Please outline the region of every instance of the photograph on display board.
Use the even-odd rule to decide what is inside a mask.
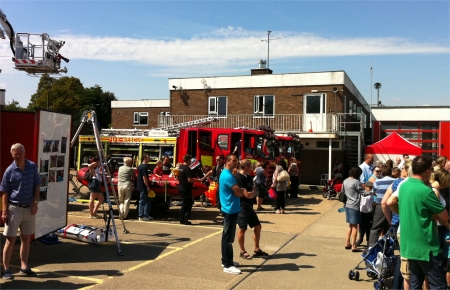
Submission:
[[[57,155],[54,155],[50,156],[50,168],[54,168],[57,167]]]
[[[54,152],[59,152],[59,140],[52,140],[51,151]]]
[[[40,173],[47,173],[49,168],[49,160],[42,160],[41,158],[40,163]]]
[[[64,170],[61,170],[57,171],[57,182],[62,182],[64,177]]]
[[[48,175],[46,174],[40,174],[41,182],[41,187],[46,187],[48,184]]]
[[[47,200],[47,187],[43,188],[45,187],[41,187],[40,190],[40,201],[44,201]]]
[[[61,155],[57,157],[57,166],[55,167],[64,167],[65,157],[66,156]]]
[[[55,170],[51,170],[49,173],[49,182],[56,182],[57,180],[56,176],[57,172]]]
[[[66,153],[67,151],[67,137],[62,137],[61,142],[61,153]]]
[[[44,140],[43,152],[46,153],[47,153],[51,152],[51,148],[52,140]]]

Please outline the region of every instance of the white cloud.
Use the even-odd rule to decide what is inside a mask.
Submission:
[[[262,37],[267,32],[255,31],[249,31],[242,28],[229,26],[225,28],[214,30],[209,33],[196,35],[189,39],[176,38],[172,39],[147,39],[111,37],[101,37],[85,35],[62,34],[57,36],[50,36],[54,39],[66,41],[66,45],[60,50],[61,54],[72,60],[79,59],[141,63],[145,65],[158,66],[152,73],[157,74],[177,68],[183,68],[200,69],[204,72],[213,67],[215,72],[229,70],[232,65],[234,69],[254,64],[267,53],[267,44]],[[270,41],[270,51],[274,53],[272,59],[287,59],[307,57],[353,56],[364,55],[422,54],[438,54],[449,53],[449,47],[437,44],[415,42],[411,40],[400,38],[327,38],[310,34],[286,32],[277,32],[276,41]],[[1,41],[0,46],[0,52],[2,56],[11,54],[8,41]],[[5,60],[0,58],[1,63]]]
[[[260,55],[265,55],[267,42],[261,42],[261,32],[247,31],[240,28],[229,27],[213,31],[209,34],[197,35],[189,39],[175,39],[163,40],[109,37],[96,37],[84,35],[60,35],[54,39],[64,39],[66,43],[61,52],[72,59],[88,59],[110,61],[133,61],[162,66],[181,66],[206,65],[225,66],[233,61],[254,60]],[[430,43],[420,43],[400,38],[327,38],[306,34],[287,33],[276,33],[281,38],[270,43],[270,49],[274,54],[274,58],[285,58],[318,56],[320,57],[362,55],[415,54],[427,53],[432,54],[449,53],[449,47]]]

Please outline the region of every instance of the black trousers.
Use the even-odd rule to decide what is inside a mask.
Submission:
[[[372,212],[368,213],[366,213],[360,212],[360,216],[359,233],[359,237],[358,242],[363,242],[364,240],[364,234],[366,237],[366,241],[369,242],[370,232],[370,231],[372,227],[373,214]]]
[[[290,198],[297,198],[298,196],[299,178],[299,176],[290,176],[290,183],[291,181],[290,188]]]
[[[369,246],[372,247],[376,244],[382,231],[384,230],[384,234],[386,234],[389,228],[389,224],[386,218],[383,213],[381,203],[376,203],[374,211],[373,218],[372,227],[370,231],[369,242]]]
[[[180,219],[181,222],[186,221],[190,218],[192,207],[192,190],[191,188],[187,188],[189,189],[180,190],[180,194],[182,198],[182,203]]]

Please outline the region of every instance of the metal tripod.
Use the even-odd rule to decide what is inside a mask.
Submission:
[[[123,255],[118,237],[117,231],[114,218],[113,209],[111,202],[107,181],[106,177],[108,176],[111,187],[116,203],[117,207],[119,208],[117,195],[114,188],[112,175],[109,170],[108,166],[105,166],[104,159],[104,151],[99,134],[97,126],[97,119],[95,111],[84,111],[81,118],[81,123],[71,142],[72,147],[78,137],[83,126],[87,122],[92,123],[99,158],[101,166],[102,180],[104,181],[105,187],[106,197],[109,208],[109,216],[107,221],[106,230],[106,241],[108,241],[109,232],[110,228],[110,222],[112,222],[115,237],[118,250],[118,255]],[[122,223],[124,229],[124,233],[130,233],[127,229],[123,220],[122,214],[119,209],[119,217]],[[107,172],[107,176],[106,176],[105,172]]]

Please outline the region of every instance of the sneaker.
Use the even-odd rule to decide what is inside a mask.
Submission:
[[[233,261],[233,263],[234,267],[238,267],[240,264],[237,262]],[[222,266],[223,267],[224,267],[223,263]]]
[[[99,215],[97,214],[95,215],[90,215],[89,218],[92,219],[101,219],[103,218]]]
[[[28,276],[36,276],[37,274],[29,268],[23,269],[21,267],[20,272],[22,274]]]
[[[3,279],[8,280],[13,280],[14,278],[14,277],[9,270],[5,270],[3,273]]]
[[[281,212],[278,208],[275,212],[276,214],[280,214]]]
[[[281,214],[285,214],[285,210],[283,209],[281,209]]]
[[[139,217],[139,221],[150,221],[151,220],[150,217]]]
[[[230,266],[232,267],[224,268],[224,272],[226,273],[235,274],[241,274],[241,270],[238,269],[234,266]]]

